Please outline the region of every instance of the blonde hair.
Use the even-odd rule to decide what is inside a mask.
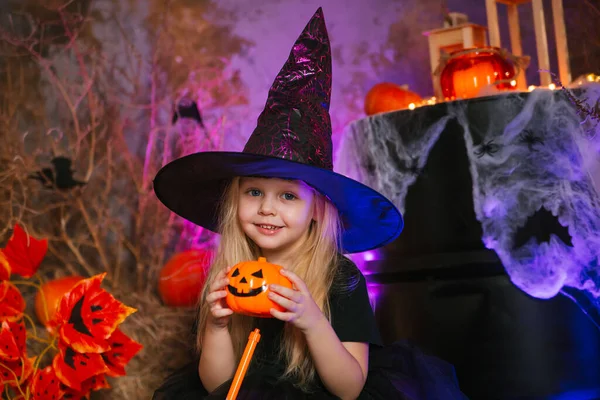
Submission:
[[[338,211],[331,202],[315,190],[315,219],[311,223],[305,245],[298,251],[295,264],[286,267],[298,275],[306,284],[314,300],[326,317],[330,320],[329,290],[333,283],[339,261],[340,221]],[[221,235],[218,249],[207,278],[206,283],[200,298],[197,337],[197,350],[201,353],[204,333],[210,310],[204,300],[208,294],[209,286],[219,271],[243,261],[257,259],[260,255],[260,250],[244,233],[238,221],[239,178],[235,177],[230,183],[224,192],[219,213],[220,231]],[[286,324],[279,355],[285,360],[287,366],[283,376],[292,378],[301,389],[308,389],[315,376],[315,369],[303,334],[291,324]],[[229,329],[237,359],[239,360],[245,347],[249,333],[253,328],[254,320],[250,317],[234,314],[231,319]]]

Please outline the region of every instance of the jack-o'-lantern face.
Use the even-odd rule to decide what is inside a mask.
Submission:
[[[237,313],[259,317],[271,317],[270,310],[272,308],[283,311],[281,307],[268,298],[268,285],[273,284],[278,284],[292,288],[291,282],[286,278],[280,274],[281,267],[274,264],[268,263],[264,257],[260,257],[257,261],[249,261],[240,263],[234,266],[228,274],[229,282],[226,299],[228,307]]]

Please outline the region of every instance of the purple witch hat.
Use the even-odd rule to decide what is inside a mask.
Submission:
[[[154,179],[154,189],[159,200],[175,213],[196,224],[216,232],[218,225],[218,207],[224,189],[231,178],[237,176],[255,176],[302,180],[329,198],[339,211],[343,227],[341,247],[344,253],[355,253],[383,246],[396,238],[403,228],[403,219],[397,208],[385,197],[368,187],[333,171],[331,129],[329,110],[331,91],[331,49],[322,11],[319,7],[295,43],[287,61],[272,84],[265,107],[258,119],[257,126],[248,140],[242,152],[204,152],[192,154],[173,161],[162,168]]]

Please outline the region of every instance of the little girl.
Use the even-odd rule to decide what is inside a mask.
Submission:
[[[397,237],[403,228],[402,216],[388,199],[360,183],[333,172],[329,106],[331,87],[331,52],[323,15],[319,8],[296,42],[287,61],[270,89],[266,106],[243,152],[208,152],[193,154],[171,162],[158,173],[154,183],[156,195],[166,206],[186,219],[221,234],[219,247],[201,296],[197,332],[198,361],[170,376],[155,393],[154,400],[225,398],[250,332],[255,328],[260,328],[261,338],[237,399],[365,398],[370,399],[464,399],[455,383],[452,368],[440,361],[427,360],[416,349],[400,344],[382,347],[368,295],[365,278],[353,263],[340,254],[364,251],[385,245]],[[269,286],[269,298],[285,310],[270,309],[272,318],[253,318],[234,313],[225,304],[228,271],[239,262],[255,260],[260,256],[285,268],[280,272],[293,283],[293,289],[275,285]]]

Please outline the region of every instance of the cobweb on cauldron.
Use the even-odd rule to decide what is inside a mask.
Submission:
[[[600,326],[598,316],[600,289],[599,265],[600,247],[600,202],[598,189],[600,180],[600,124],[581,117],[572,101],[562,91],[535,90],[526,98],[507,96],[501,105],[486,113],[486,126],[475,127],[464,108],[448,108],[465,130],[464,136],[471,165],[475,213],[483,228],[483,242],[487,247],[496,251],[513,283],[525,292],[537,298],[550,298],[561,292],[576,302]],[[595,104],[600,97],[600,85],[591,85],[577,90],[573,95],[580,100]]]
[[[600,329],[600,123],[599,118],[587,118],[563,91],[536,90],[526,95],[502,95],[486,100],[447,103],[447,115],[422,114],[435,119],[415,122],[410,112],[387,113],[359,120],[349,125],[341,140],[336,160],[336,170],[373,188],[388,197],[404,213],[406,193],[426,163],[430,152],[449,120],[456,119],[462,127],[473,181],[473,197],[476,216],[482,226],[484,244],[497,253],[513,283],[529,295],[539,298],[551,298],[561,293],[576,302]],[[596,107],[600,98],[600,84],[588,84],[571,93],[590,110]],[[410,124],[412,132],[398,131]]]
[[[405,200],[408,189],[416,180],[419,172],[426,164],[430,151],[444,129],[450,117],[445,115],[437,121],[424,125],[422,129],[415,129],[411,132],[398,132],[393,113],[389,113],[355,121],[347,127],[340,141],[336,159],[336,170],[341,173],[366,185],[380,192],[393,202],[401,212],[405,212]]]

